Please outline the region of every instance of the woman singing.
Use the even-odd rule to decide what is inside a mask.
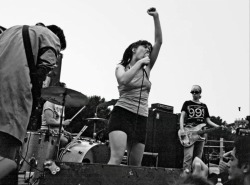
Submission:
[[[120,96],[112,112],[109,122],[109,137],[111,152],[111,156],[108,164],[114,164],[119,165],[123,158],[126,149],[127,149],[128,165],[140,166],[142,159],[145,146],[146,128],[148,113],[148,98],[151,86],[151,82],[149,80],[150,72],[154,65],[158,56],[162,42],[162,33],[158,13],[154,7],[147,10],[148,14],[153,17],[155,30],[155,42],[153,46],[148,41],[142,40],[135,42],[128,46],[123,55],[121,62],[117,65],[115,73],[118,83],[118,88]]]

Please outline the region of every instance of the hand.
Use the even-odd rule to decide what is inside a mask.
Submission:
[[[224,172],[227,173],[229,168],[229,164],[225,162],[222,160],[219,162],[219,172],[222,173]]]
[[[158,11],[157,13],[156,8],[152,7],[148,9],[147,12],[149,15],[153,16],[158,15]]]
[[[150,63],[150,59],[147,55],[147,57],[145,57],[139,60],[138,62],[142,63],[141,64],[141,66],[148,65]]]
[[[230,157],[232,153],[232,151],[229,151],[223,154],[223,158],[228,158],[226,159],[230,158]]]
[[[185,134],[185,132],[184,128],[180,128],[179,131],[180,129],[180,134]]]
[[[70,124],[71,120],[69,119],[65,120],[64,119],[63,125],[67,126],[68,125]]]
[[[193,161],[192,166],[193,170],[192,175],[200,176],[204,178],[207,178],[208,176],[208,168],[205,164],[200,158],[196,157],[195,158]]]
[[[66,137],[68,137],[66,136],[71,137],[71,133],[65,130],[64,131],[64,136]]]
[[[228,152],[223,154],[223,158],[224,159],[220,160],[219,165],[219,169],[220,173],[226,172],[227,174],[229,167],[229,163],[228,162],[231,155],[231,151]]]

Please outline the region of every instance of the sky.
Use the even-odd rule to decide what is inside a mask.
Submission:
[[[66,83],[68,88],[78,91],[87,96],[98,95],[108,101],[119,98],[115,73],[115,67],[119,63],[126,48],[132,43],[141,39],[154,43],[154,29],[153,18],[146,13],[148,8],[155,7],[159,14],[163,36],[163,43],[157,61],[151,73],[150,79],[152,86],[149,98],[149,106],[153,103],[165,104],[174,107],[174,113],[180,113],[183,102],[192,98],[190,92],[192,85],[197,84],[202,87],[202,102],[207,104],[211,116],[219,116],[228,123],[232,123],[237,119],[241,119],[250,114],[249,105],[249,78],[249,0],[104,0],[45,0],[41,1],[33,0],[9,0],[1,3],[1,12],[0,25],[7,28],[16,25],[33,25],[40,21],[46,25],[55,24],[63,28],[67,42],[67,48],[63,52],[61,76],[61,81]]]

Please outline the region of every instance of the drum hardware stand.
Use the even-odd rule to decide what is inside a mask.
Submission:
[[[44,163],[44,170],[45,168],[50,170],[51,172],[51,174],[55,175],[56,173],[60,171],[60,167],[57,166],[54,161],[50,160],[46,160]]]
[[[36,168],[38,164],[38,162],[35,157],[31,157],[29,160],[30,167],[32,168]]]
[[[45,133],[45,136],[44,141],[49,141],[51,135],[52,135],[49,130],[48,128]]]
[[[65,107],[65,99],[67,92],[66,93],[67,89],[66,89],[63,94],[62,105],[62,110],[60,118],[59,132],[57,141],[56,150],[56,158],[59,154],[60,148],[60,140],[62,133],[61,134],[62,128],[62,123],[63,115]]]
[[[97,137],[96,128],[96,121],[94,121],[93,130],[93,137],[95,143],[96,141],[96,135]],[[98,106],[96,107],[95,118],[97,118],[97,116]]]
[[[96,129],[96,121],[94,121],[93,130],[93,138],[95,142],[96,140],[96,134],[97,136]],[[96,107],[95,119],[96,117],[97,119],[97,111],[98,107]]]

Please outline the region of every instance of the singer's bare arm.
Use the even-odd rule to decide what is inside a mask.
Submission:
[[[117,80],[120,85],[122,84],[125,85],[129,83],[134,77],[138,71],[139,69],[140,71],[143,65],[147,65],[150,61],[149,57],[146,57],[142,59],[135,63],[129,70],[125,71],[125,67],[123,65],[119,64],[118,64],[116,68],[116,72],[115,72]]]
[[[159,53],[162,43],[162,33],[161,26],[159,18],[159,15],[155,8],[151,8],[146,12],[150,15],[153,16],[154,21],[155,33],[155,43],[154,43],[152,51],[150,57],[150,63],[149,67],[152,69],[155,63]]]

